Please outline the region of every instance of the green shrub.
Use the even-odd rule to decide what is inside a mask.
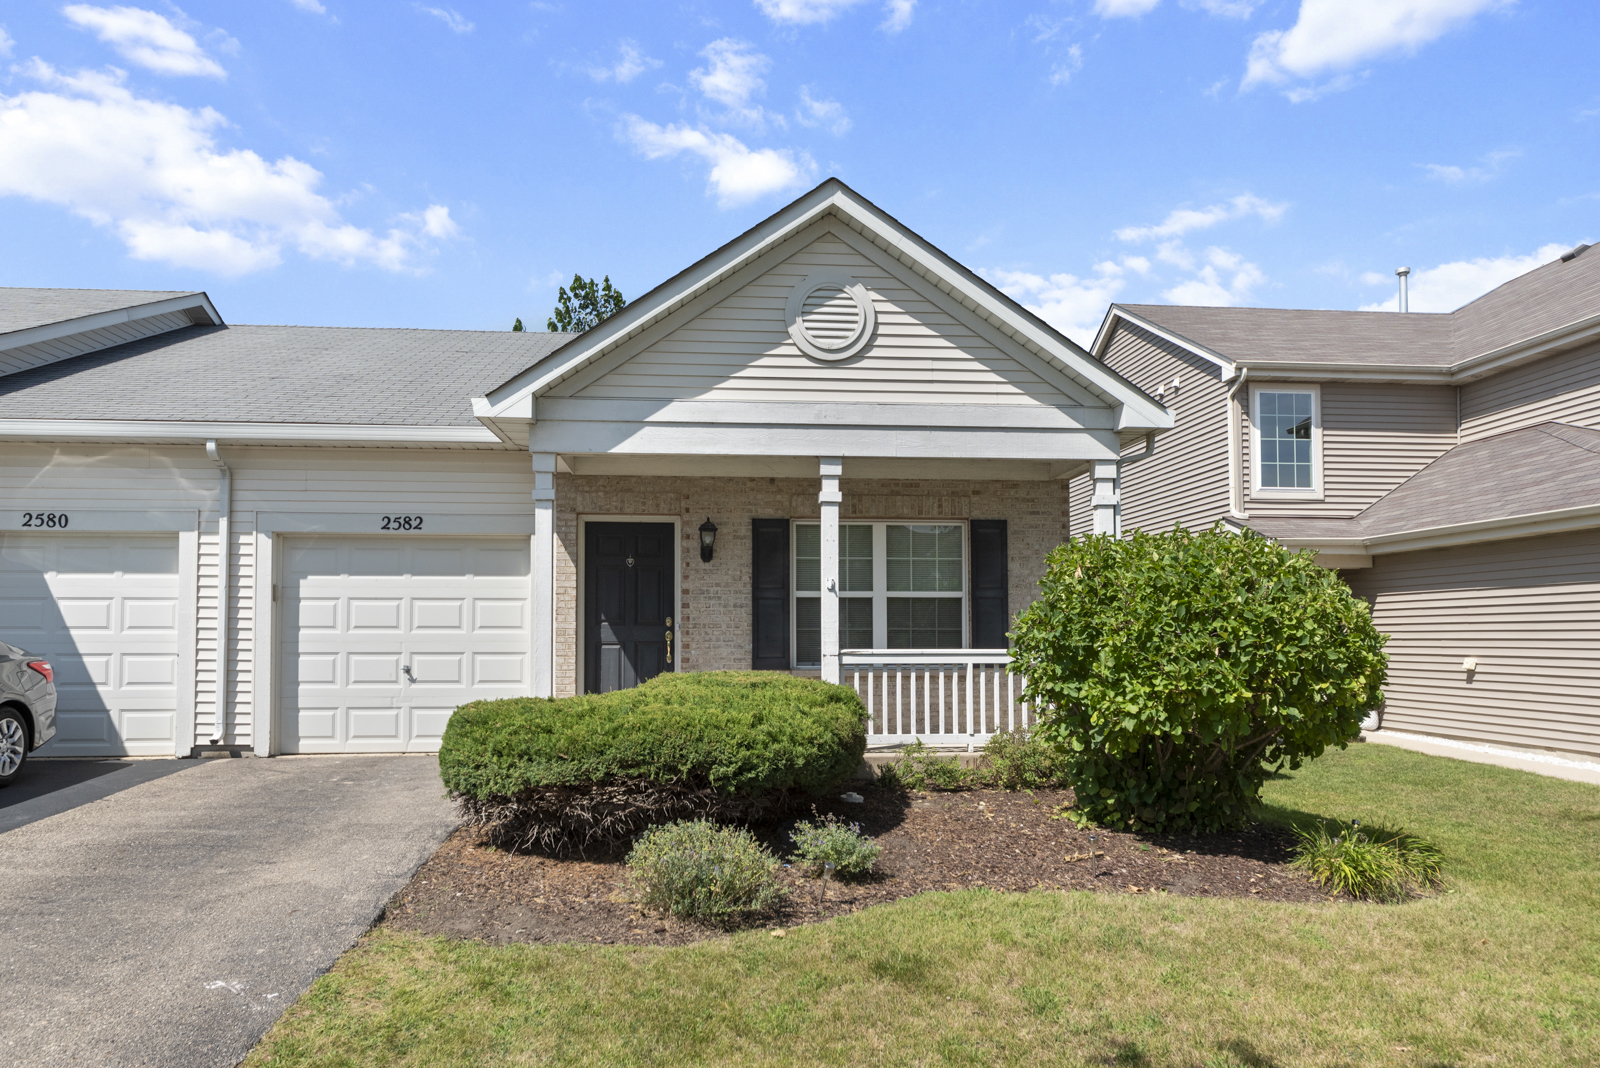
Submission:
[[[826,864],[832,863],[837,876],[845,879],[869,874],[881,851],[881,847],[871,838],[860,833],[860,824],[846,822],[831,813],[816,820],[799,823],[789,837],[795,846],[795,857],[811,875],[821,875]]]
[[[626,860],[631,879],[644,905],[684,919],[708,923],[727,923],[753,913],[764,912],[782,900],[786,891],[775,882],[779,861],[747,831],[696,819],[650,828],[638,840]]]
[[[1310,552],[1294,553],[1251,533],[1236,535],[1219,528],[1213,531],[1080,537],[1051,551],[1040,598],[1020,615],[1013,632],[1016,670],[1026,678],[1025,699],[1041,710],[1038,734],[1059,749],[1077,800],[1072,816],[1081,822],[1141,832],[1210,831],[1239,826],[1258,803],[1261,784],[1275,768],[1293,767],[1355,737],[1363,714],[1378,702],[1386,675],[1385,638],[1374,629],[1366,604],[1354,598],[1335,572],[1318,566]]]
[[[878,780],[887,787],[915,790],[965,790],[977,785],[978,778],[975,772],[961,767],[959,760],[956,756],[943,757],[918,739],[903,749],[897,760],[882,767]]]
[[[1312,830],[1296,828],[1298,840],[1291,866],[1305,872],[1313,881],[1331,893],[1343,892],[1357,898],[1389,902],[1401,901],[1424,889],[1440,887],[1442,880],[1442,854],[1428,841],[1402,831],[1378,826],[1363,831],[1359,820],[1349,824],[1335,823],[1332,835],[1324,822]]]
[[[983,784],[989,788],[1005,790],[1052,789],[1066,786],[1066,766],[1058,750],[1039,736],[1037,732],[1030,732],[1025,728],[995,733],[983,747],[984,767],[978,772]]]
[[[445,732],[439,758],[443,782],[470,824],[487,827],[496,845],[551,848],[627,840],[645,826],[698,816],[737,821],[767,819],[839,784],[859,767],[865,748],[864,707],[852,689],[779,673],[709,672],[662,675],[641,686],[608,694],[558,699],[515,699],[469,703],[456,711]]]

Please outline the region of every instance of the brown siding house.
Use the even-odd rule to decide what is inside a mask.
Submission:
[[[1449,314],[1410,314],[1113,304],[1091,352],[1148,393],[1165,384],[1176,423],[1149,457],[1123,463],[1119,529],[1228,526],[1317,552],[1319,563],[1337,568],[1391,639],[1383,728],[1482,743],[1600,755],[1600,254],[1582,246]]]

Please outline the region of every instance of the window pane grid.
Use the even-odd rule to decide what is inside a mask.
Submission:
[[[1257,395],[1259,417],[1260,469],[1260,485],[1264,488],[1313,489],[1312,441],[1314,394],[1307,392],[1275,392],[1261,391]]]

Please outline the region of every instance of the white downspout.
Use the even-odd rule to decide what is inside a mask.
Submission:
[[[1237,379],[1227,394],[1228,420],[1228,509],[1230,517],[1238,519],[1249,519],[1248,513],[1244,511],[1242,497],[1241,412],[1238,397],[1239,392],[1246,382],[1249,368],[1241,368]]]
[[[230,580],[231,546],[229,523],[231,512],[231,471],[219,456],[216,439],[206,442],[206,454],[220,471],[218,526],[218,575],[217,590],[215,715],[210,740],[214,745],[226,742],[228,706],[228,620],[230,601]]]

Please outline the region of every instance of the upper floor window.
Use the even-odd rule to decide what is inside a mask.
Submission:
[[[839,639],[841,649],[905,649],[964,648],[966,639],[966,524],[842,523],[840,527],[839,595],[840,599]],[[794,648],[797,667],[821,662],[820,581],[820,523],[798,522],[794,526]]]
[[[1320,420],[1318,390],[1262,388],[1254,392],[1254,491],[1314,493],[1320,489]]]

